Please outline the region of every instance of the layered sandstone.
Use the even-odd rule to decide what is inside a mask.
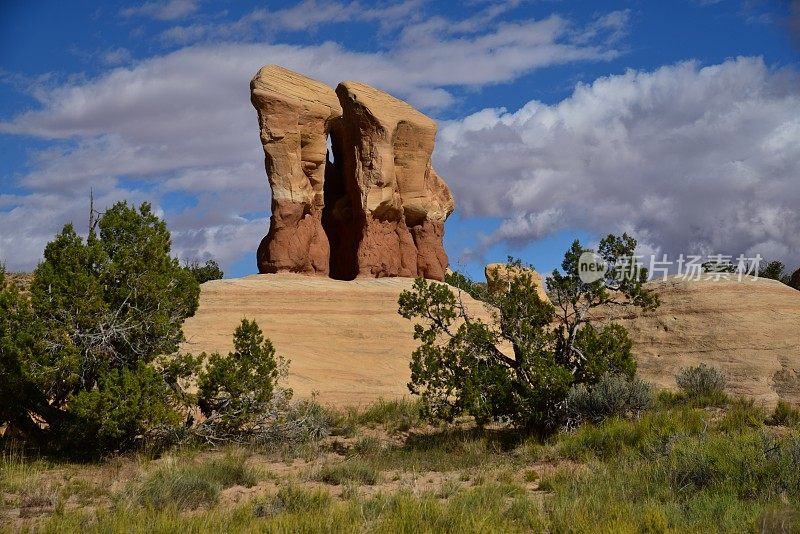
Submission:
[[[397,298],[402,290],[412,288],[413,280],[405,278],[362,279],[346,282],[320,277],[282,274],[211,281],[201,285],[199,310],[183,324],[187,340],[180,349],[187,352],[218,351],[225,354],[232,349],[232,333],[242,318],[255,319],[275,345],[277,352],[290,360],[289,383],[302,398],[318,390],[320,401],[342,405],[365,403],[381,397],[390,398],[408,394],[410,353],[419,345],[413,338],[413,323],[397,315]],[[688,282],[673,279],[649,284],[660,295],[662,304],[656,311],[644,313],[617,310],[603,319],[621,321],[630,331],[640,375],[660,387],[675,388],[675,374],[683,367],[705,363],[719,368],[727,375],[731,392],[751,396],[769,405],[781,399],[800,404],[800,292],[771,280]],[[490,311],[464,293],[459,294],[472,316],[491,322]]]
[[[413,323],[397,314],[399,293],[412,289],[414,279],[400,277],[346,281],[284,273],[274,275],[252,275],[244,278],[209,281],[201,285],[199,307],[194,316],[186,320],[183,328],[186,339],[180,350],[195,353],[217,351],[225,355],[233,349],[232,332],[243,318],[256,320],[279,354],[290,360],[288,383],[299,398],[307,398],[316,391],[321,402],[345,405],[369,403],[379,398],[397,398],[408,394],[407,384],[410,379],[409,361],[411,353],[419,344],[413,337]],[[473,315],[487,321],[492,318],[482,305],[465,294],[462,299]]]
[[[627,328],[634,342],[633,348],[639,371],[643,378],[665,388],[675,388],[675,375],[681,368],[704,363],[721,369],[728,378],[731,393],[750,396],[769,405],[776,403],[779,398],[794,403],[800,402],[800,292],[775,280],[761,279],[689,281],[675,278],[647,283],[660,296],[661,304],[655,311],[642,313],[637,310],[612,309],[604,313],[604,320],[619,322]]]
[[[270,273],[284,271],[327,274],[329,270],[329,243],[322,226],[322,210],[324,206],[324,184],[328,135],[334,122],[342,116],[342,110],[336,95],[327,85],[275,65],[261,68],[251,82],[251,100],[257,111],[268,179],[272,192],[270,230],[259,246],[257,256],[259,272]]]
[[[441,280],[448,263],[442,245],[444,221],[454,208],[453,199],[447,186],[431,167],[431,160],[437,128],[435,122],[406,103],[368,85],[346,80],[335,89],[343,108],[345,157],[343,163],[343,174],[353,180],[359,194],[363,219],[362,240],[357,252],[358,274],[362,276],[420,276]]]
[[[443,246],[444,222],[454,208],[453,198],[446,184],[432,167],[431,160],[437,128],[434,121],[404,102],[368,85],[351,81],[340,83],[335,92],[324,84],[275,66],[261,68],[251,84],[252,100],[258,112],[269,180],[273,191],[273,211],[269,233],[262,242],[258,255],[259,271],[263,273],[294,272],[329,275],[338,279],[352,279],[357,277],[418,276],[441,280],[448,263]],[[327,153],[326,141],[330,137],[331,154]]]

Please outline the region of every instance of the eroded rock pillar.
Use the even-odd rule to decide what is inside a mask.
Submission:
[[[342,112],[337,96],[329,86],[278,66],[268,65],[259,70],[251,82],[251,101],[257,110],[267,173],[272,193],[270,229],[258,248],[257,257],[259,273],[273,273],[283,271],[327,275],[329,271],[329,242],[322,225],[322,210],[324,206],[324,187],[328,134],[334,122],[340,119]]]
[[[324,84],[274,65],[262,67],[251,83],[251,100],[258,114],[267,172],[272,190],[272,213],[269,232],[262,241],[257,254],[259,271],[263,273],[292,272],[328,275],[342,280],[358,277],[417,276],[442,280],[448,261],[443,246],[444,222],[454,208],[453,198],[447,186],[430,165],[437,128],[435,122],[406,103],[368,85],[353,81],[341,82],[335,92]],[[327,141],[330,136],[332,149],[329,154]]]
[[[451,192],[430,166],[436,132],[435,122],[406,103],[384,92],[362,83],[347,81],[339,84],[336,91],[343,109],[345,159],[342,163],[343,172],[352,182],[360,197],[362,236],[357,252],[358,275],[367,277],[398,276],[421,276],[442,280],[447,264],[447,257],[441,241],[446,217],[454,210]]]

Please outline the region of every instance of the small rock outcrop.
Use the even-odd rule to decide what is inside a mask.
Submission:
[[[267,171],[273,196],[270,229],[259,248],[257,256],[259,273],[291,272],[323,275],[346,280],[358,277],[415,276],[442,280],[448,261],[443,245],[444,223],[454,208],[453,198],[446,184],[432,167],[431,160],[437,128],[434,121],[404,102],[368,85],[351,81],[343,82],[334,90],[324,84],[277,66],[262,67],[251,83],[251,100],[258,113]]]
[[[510,281],[522,272],[530,273],[532,281],[536,286],[536,291],[539,297],[543,302],[550,303],[549,297],[547,295],[544,281],[539,273],[532,269],[511,264],[501,263],[492,263],[486,265],[484,270],[488,291],[506,291]]]

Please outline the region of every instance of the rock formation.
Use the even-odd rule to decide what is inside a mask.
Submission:
[[[258,113],[267,171],[273,196],[270,228],[257,253],[259,273],[291,272],[324,275],[346,280],[358,277],[417,276],[442,280],[448,261],[443,246],[444,222],[454,208],[453,198],[447,186],[430,165],[437,128],[435,122],[406,103],[368,85],[351,81],[340,83],[335,92],[324,84],[271,64],[262,68],[251,82],[251,100]],[[331,143],[331,155],[327,149],[328,138]]]
[[[661,304],[655,311],[643,313],[634,309],[598,310],[597,316],[606,320],[618,322],[627,328],[634,343],[633,351],[641,376],[660,387],[675,388],[675,374],[682,368],[703,363],[721,369],[727,377],[731,393],[750,396],[769,405],[774,405],[779,398],[792,403],[800,403],[800,330],[797,326],[800,315],[800,293],[777,280],[745,278],[741,280],[718,280],[690,281],[674,278],[649,282],[647,286],[660,296]]]
[[[181,352],[228,352],[233,349],[231,333],[244,316],[258,321],[281,355],[291,360],[289,384],[300,398],[308,398],[315,389],[321,402],[349,405],[408,395],[409,356],[420,344],[413,337],[413,323],[397,315],[397,300],[401,291],[412,289],[412,278],[361,279],[351,282],[289,274],[212,281],[202,284],[198,311],[184,323],[185,340]],[[675,376],[682,367],[704,363],[720,368],[727,376],[731,393],[751,396],[772,406],[779,398],[800,404],[800,334],[797,319],[800,315],[800,292],[773,280],[698,282],[671,279],[647,284],[661,296],[661,307],[650,313],[612,308],[602,320],[616,320],[628,328],[634,344],[633,350],[642,378],[664,388],[676,388]],[[491,311],[463,292],[459,295],[473,317],[491,323]]]
[[[409,356],[420,343],[413,338],[414,323],[403,318],[396,312],[400,292],[413,289],[414,280],[410,278],[362,278],[355,281],[342,281],[319,276],[310,277],[298,274],[280,273],[275,275],[252,275],[244,278],[216,280],[202,284],[198,312],[186,321],[183,328],[186,338],[180,349],[194,353],[218,351],[224,355],[233,350],[231,333],[244,317],[256,320],[273,343],[278,353],[291,361],[287,385],[292,388],[297,398],[309,398],[317,391],[321,403],[348,406],[373,402],[380,398],[391,399],[409,395],[407,384],[410,380]],[[472,316],[488,323],[493,319],[488,309],[465,293],[460,297]]]
[[[266,170],[272,192],[272,212],[269,232],[258,248],[257,259],[260,272],[288,271],[327,274],[329,270],[329,244],[322,225],[322,216],[328,135],[334,122],[342,117],[342,109],[331,87],[278,66],[264,66],[251,82],[251,100],[257,111],[265,157]]]
[[[523,267],[521,268],[511,264],[499,263],[486,264],[484,271],[488,289],[493,292],[498,290],[505,291],[509,282],[513,277],[517,276],[520,270],[530,273],[533,282],[536,286],[536,291],[540,299],[545,302],[549,303],[550,301],[547,295],[544,281],[539,273],[535,270]]]

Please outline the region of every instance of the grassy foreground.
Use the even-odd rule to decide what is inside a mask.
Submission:
[[[657,408],[630,420],[612,419],[540,440],[500,427],[479,429],[467,422],[455,427],[433,428],[419,419],[416,405],[410,401],[381,402],[362,410],[328,411],[333,435],[314,442],[265,448],[234,447],[217,450],[182,448],[159,455],[141,454],[110,458],[98,463],[80,464],[39,457],[6,441],[0,467],[0,530],[58,532],[206,532],[210,531],[325,532],[789,532],[800,532],[800,430],[795,412],[785,406],[771,414],[745,400],[715,399],[716,407],[699,407],[667,394],[661,396]]]

